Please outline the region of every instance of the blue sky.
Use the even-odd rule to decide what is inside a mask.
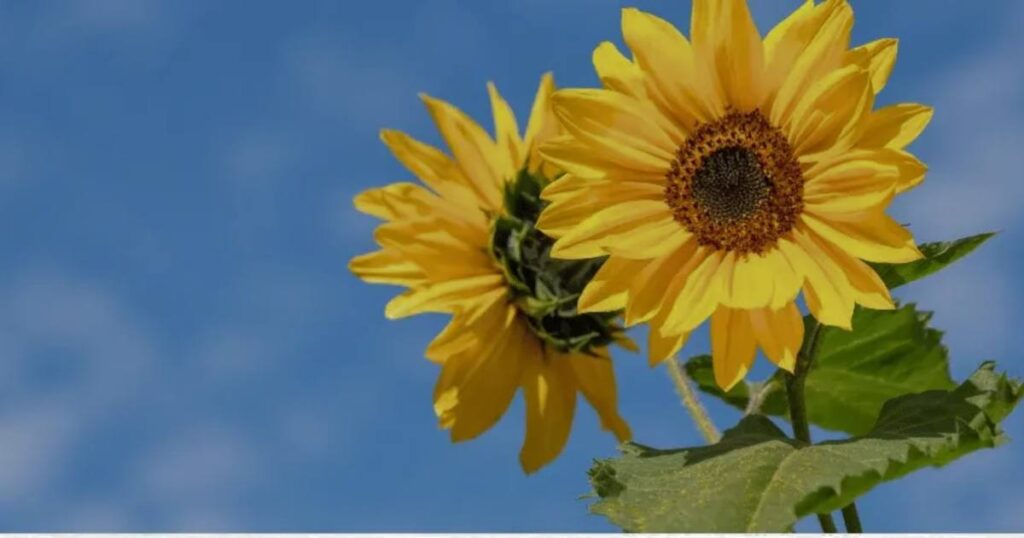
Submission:
[[[570,443],[559,460],[534,476],[524,477],[515,463],[523,428],[520,401],[497,427],[474,442],[453,446],[436,426],[429,402],[437,367],[422,359],[422,349],[445,320],[439,316],[388,322],[382,307],[395,290],[360,283],[345,269],[348,258],[371,249],[372,220],[352,211],[350,198],[364,188],[410,178],[376,139],[380,127],[400,128],[433,143],[439,142],[415,94],[421,90],[456,103],[478,119],[489,119],[484,82],[495,80],[519,114],[525,114],[541,72],[553,70],[560,85],[594,86],[589,51],[603,39],[618,40],[618,6],[639,5],[686,26],[689,2],[524,1],[516,2],[304,2],[99,0],[35,2],[0,2],[0,253],[0,381],[0,521],[4,530],[293,531],[612,531],[576,497],[589,490],[584,475],[592,458],[615,453],[591,410],[581,406]],[[855,1],[857,43],[891,35],[901,38],[900,61],[881,102],[918,101],[936,106],[936,118],[914,149],[932,167],[926,184],[897,203],[893,212],[923,240],[945,239],[996,228],[1004,233],[962,264],[900,293],[936,313],[934,324],[945,331],[956,377],[964,377],[983,359],[996,358],[1004,369],[1024,377],[1015,322],[1024,292],[1016,277],[1024,271],[1021,149],[1024,145],[1024,72],[1019,61],[1024,8],[1012,0],[984,2],[984,9],[956,0]],[[1024,531],[1020,442],[878,488],[860,503],[866,528],[877,531]],[[622,407],[639,441],[661,447],[700,443],[662,370],[650,371],[638,355],[617,354]],[[752,1],[762,31],[798,2]],[[736,420],[735,412],[710,404],[721,426]],[[1020,412],[1006,424],[1010,434],[1024,442]],[[701,337],[687,351],[705,351]]]

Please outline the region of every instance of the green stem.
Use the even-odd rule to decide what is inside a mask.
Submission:
[[[721,435],[701,403],[688,378],[682,366],[676,357],[671,357],[668,361],[668,371],[684,406],[690,414],[707,443],[714,444],[720,440]]]
[[[798,354],[793,374],[786,374],[786,387],[791,421],[795,438],[804,444],[808,445],[812,443],[806,409],[804,390],[806,376],[810,369],[810,364],[815,354],[821,327],[816,321],[812,320],[811,331],[805,344]],[[826,533],[836,533],[837,529],[831,514],[818,514],[817,517],[822,531]]]
[[[863,533],[857,507],[853,502],[842,509],[842,513],[847,533]]]

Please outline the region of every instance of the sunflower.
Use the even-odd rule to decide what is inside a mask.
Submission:
[[[543,205],[539,193],[558,172],[540,157],[537,145],[561,133],[549,104],[555,85],[549,73],[542,78],[524,137],[520,133],[513,112],[492,84],[488,85],[495,123],[495,138],[453,105],[427,96],[422,97],[452,156],[397,131],[384,130],[381,137],[397,159],[424,183],[398,183],[366,191],[355,198],[356,209],[387,221],[376,229],[375,238],[382,249],[353,259],[349,269],[368,282],[398,285],[409,288],[388,303],[385,316],[394,319],[424,312],[452,313],[452,320],[427,349],[427,357],[442,367],[434,392],[434,408],[442,428],[450,430],[452,442],[472,439],[489,429],[505,412],[519,389],[523,390],[526,413],[526,433],[519,460],[526,473],[535,471],[558,456],[569,436],[578,392],[596,409],[603,427],[623,441],[631,437],[629,428],[618,412],[615,380],[607,346],[614,342],[630,345],[615,322],[616,314],[576,312],[575,304],[582,289],[599,268],[604,259],[554,260],[549,256],[553,240],[533,227]]]
[[[650,321],[649,357],[653,365],[677,353],[691,332],[709,318],[715,381],[727,390],[745,377],[758,348],[779,367],[792,371],[805,329],[796,301],[801,290],[808,310],[820,323],[850,329],[854,306],[893,309],[889,291],[867,262],[903,263],[921,257],[910,232],[885,214],[892,198],[922,182],[926,167],[903,149],[920,134],[931,118],[932,109],[918,104],[898,104],[874,109],[875,95],[884,88],[895,61],[897,41],[886,38],[850,49],[853,12],[845,0],[805,3],[762,38],[744,0],[693,0],[690,41],[669,22],[636,9],[622,10],[622,32],[633,59],[627,58],[610,41],[598,45],[592,58],[603,89],[564,89],[552,96],[554,112],[567,133],[542,147],[541,155],[567,172],[541,194],[550,201],[537,226],[558,239],[551,254],[566,259],[611,255],[578,300],[580,313],[624,309],[626,325]]]

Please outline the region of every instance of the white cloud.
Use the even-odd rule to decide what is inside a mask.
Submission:
[[[0,498],[9,500],[45,488],[59,476],[63,466],[88,429],[109,418],[117,406],[133,396],[155,357],[153,342],[130,309],[102,288],[59,273],[45,271],[17,278],[0,291],[0,333],[4,341],[1,382],[4,394],[0,399],[0,445],[6,448],[0,452]],[[46,383],[37,382],[40,376],[48,376]]]
[[[924,99],[936,108],[935,118],[924,138],[934,142],[928,178],[924,184],[904,198],[908,217],[913,226],[943,238],[995,229],[1005,229],[1021,221],[1020,201],[1024,196],[1020,150],[1024,145],[1024,119],[1019,112],[1024,86],[1024,71],[1020,67],[1019,51],[1020,45],[1017,29],[987,43],[987,47],[944,69],[942,75],[926,81],[924,86],[934,94]]]
[[[302,93],[314,111],[345,122],[351,126],[369,128],[396,122],[411,108],[418,105],[415,95],[416,86],[407,74],[414,69],[403,57],[401,51],[371,47],[355,47],[336,38],[322,35],[315,35],[296,40],[284,52],[284,69],[289,80],[296,80]]]

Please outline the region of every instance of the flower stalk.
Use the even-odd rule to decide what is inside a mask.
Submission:
[[[721,434],[713,422],[696,394],[684,369],[677,357],[672,357],[667,361],[669,373],[684,407],[690,414],[705,440],[709,444],[715,444],[720,440]]]
[[[821,326],[816,320],[810,320],[811,327],[809,335],[798,356],[793,372],[786,375],[786,387],[791,421],[795,438],[808,446],[812,443],[807,415],[804,391],[806,376],[810,369],[811,363],[816,352]],[[836,533],[837,529],[831,514],[816,514],[823,533]],[[844,517],[846,512],[844,508]]]

